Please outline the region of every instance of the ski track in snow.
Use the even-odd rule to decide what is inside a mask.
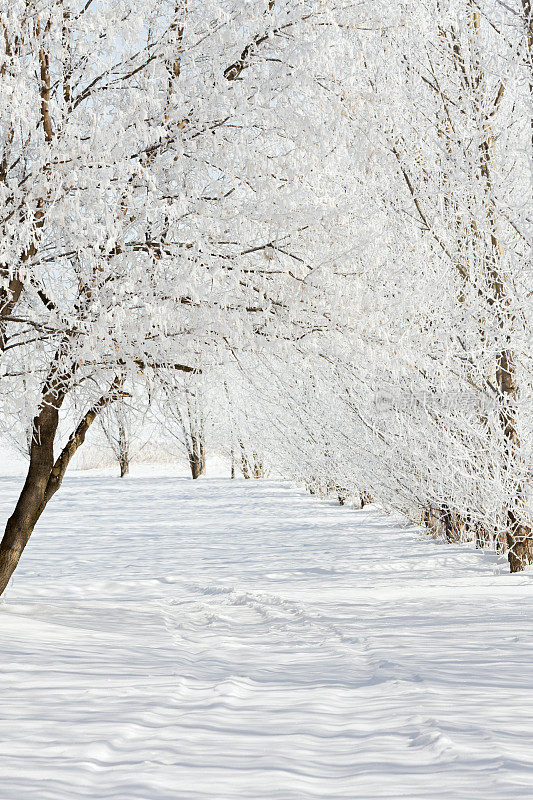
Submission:
[[[358,512],[311,498],[281,481],[188,480],[175,477],[132,477],[126,480],[73,474],[47,509],[0,608],[0,800],[76,800],[80,798],[123,800],[357,800],[415,798],[422,800],[507,800],[533,797],[533,679],[532,572],[510,577],[503,564],[468,547],[438,544],[394,523],[373,506]],[[0,478],[0,509],[6,518],[20,485],[20,478]]]

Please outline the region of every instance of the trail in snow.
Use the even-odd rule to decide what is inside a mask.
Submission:
[[[280,481],[189,480],[173,477],[132,477],[126,480],[73,474],[53,500],[31,542],[0,609],[0,800],[104,800],[304,800],[439,799],[506,800],[533,797],[533,670],[533,573],[510,577],[494,559],[460,546],[440,545],[394,525],[374,507],[358,512],[308,497]],[[0,478],[0,510],[6,518],[21,479]]]

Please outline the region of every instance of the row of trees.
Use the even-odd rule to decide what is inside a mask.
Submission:
[[[94,421],[115,404],[125,409],[144,391],[168,397],[159,405],[187,431],[181,406],[173,401],[177,376],[189,374],[216,388],[221,418],[246,451],[238,456],[345,498],[370,495],[453,539],[469,539],[507,551],[513,572],[533,562],[531,495],[532,423],[530,184],[533,28],[529,0],[424,0],[393,6],[381,1],[267,0],[263,2],[152,0],[101,4],[89,0],[0,0],[0,189],[1,203],[0,304],[1,394],[5,424],[29,430],[29,472],[0,546],[0,593],[4,589],[39,518]],[[193,468],[202,466],[201,440],[189,429]],[[193,388],[185,398],[201,429],[201,409]]]
[[[158,463],[187,462],[193,480],[206,473],[208,451],[213,456],[221,457],[230,464],[231,478],[242,476],[247,479],[264,477],[265,471],[255,447],[256,436],[250,437],[251,419],[236,374],[229,387],[222,376],[211,370],[207,380],[202,374],[168,375],[158,391],[141,393],[137,384],[134,396],[124,397],[108,406],[99,416],[99,424],[93,427],[83,452],[76,462],[77,468],[86,469],[116,465],[122,478],[128,475],[131,462]],[[12,443],[24,453],[28,446],[19,432]]]

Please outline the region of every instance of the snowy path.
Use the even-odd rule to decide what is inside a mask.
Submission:
[[[494,560],[464,548],[440,545],[418,537],[416,531],[396,528],[374,508],[358,512],[317,501],[277,481],[250,482],[213,479],[196,482],[171,477],[118,479],[72,475],[49,508],[0,607],[0,800],[112,800],[326,800],[417,799],[504,800],[533,797],[533,573],[509,577]],[[0,478],[0,511],[5,519],[20,481]]]

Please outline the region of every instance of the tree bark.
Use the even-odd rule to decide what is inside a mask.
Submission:
[[[125,477],[129,472],[129,456],[128,439],[126,429],[123,423],[120,420],[119,425],[119,438],[118,447],[119,449],[118,458],[120,469],[120,478]]]
[[[252,478],[249,462],[246,453],[244,445],[242,441],[239,441],[240,448],[241,452],[241,471],[244,478],[248,480]]]
[[[259,479],[264,477],[264,469],[263,465],[258,456],[255,452],[252,455],[252,467],[251,474],[254,479]]]
[[[32,440],[30,450],[30,464],[24,485],[13,513],[8,520],[3,538],[0,544],[0,595],[3,593],[18,563],[23,551],[46,504],[45,498],[48,484],[54,464],[53,446],[59,419],[59,407],[46,405],[34,420]]]
[[[198,479],[201,475],[205,473],[205,463],[199,458],[197,454],[192,454],[189,458],[189,462],[193,479]]]

